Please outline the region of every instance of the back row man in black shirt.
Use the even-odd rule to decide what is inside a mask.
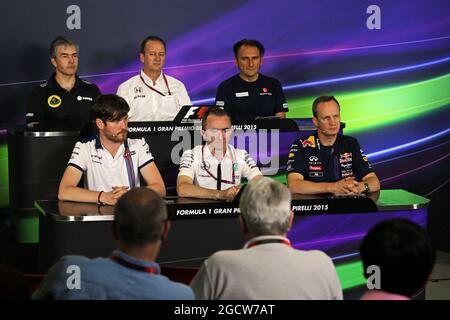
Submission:
[[[276,116],[281,118],[285,118],[288,107],[280,82],[273,78],[260,74],[259,70],[263,62],[263,58],[265,50],[263,46],[259,41],[243,39],[235,44],[233,48],[235,57],[235,62],[240,71],[239,74],[232,77],[226,80],[219,85],[216,95],[216,105],[225,109],[232,119],[253,119],[260,117]]]
[[[50,60],[55,69],[55,71],[47,81],[33,88],[28,103],[26,117],[27,126],[32,127],[37,124],[42,130],[53,130],[57,129],[66,130],[85,130],[89,131],[90,127],[91,107],[96,97],[100,95],[100,90],[96,85],[81,79],[76,74],[78,67],[78,55],[79,47],[75,42],[63,37],[56,37],[52,42],[49,49],[51,58]]]

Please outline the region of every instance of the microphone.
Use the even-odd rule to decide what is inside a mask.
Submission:
[[[327,134],[327,131],[319,128],[317,129],[324,134]]]

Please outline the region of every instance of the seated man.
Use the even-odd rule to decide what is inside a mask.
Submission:
[[[165,196],[165,186],[159,171],[154,162],[148,146],[144,139],[127,139],[128,127],[128,115],[129,107],[124,99],[116,95],[110,94],[98,96],[92,108],[92,117],[98,130],[98,135],[83,140],[76,143],[67,167],[60,183],[58,196],[59,200],[65,200],[113,205],[129,189],[140,185],[139,176],[140,172],[148,187],[158,192],[161,196]],[[80,180],[83,175],[85,189],[78,187]]]
[[[263,62],[264,48],[262,44],[256,40],[243,39],[235,44],[233,48],[235,59],[235,63],[239,69],[239,74],[232,77],[222,82],[217,89],[216,98],[216,105],[224,108],[233,120],[238,119],[254,119],[257,117],[277,116],[283,119],[288,111],[287,102],[280,83],[277,79],[268,77],[258,72]]]
[[[321,96],[314,100],[312,108],[313,114],[312,120],[317,129],[317,133],[304,140],[299,139],[291,147],[287,164],[287,176],[288,186],[292,193],[313,194],[327,193],[342,194],[350,194],[374,192],[380,190],[380,183],[358,142],[355,138],[339,134],[340,126],[340,105],[333,96]]]
[[[362,300],[408,300],[413,298],[423,290],[432,271],[436,256],[435,250],[423,229],[412,221],[404,219],[392,219],[381,222],[370,230],[361,243],[360,248],[360,254],[363,264],[365,276],[374,288],[363,295]],[[378,279],[377,281],[376,269],[370,269],[371,266],[379,269]]]
[[[167,218],[167,208],[162,198],[155,191],[144,188],[134,188],[120,198],[114,209],[113,235],[117,242],[117,248],[108,259],[101,257],[93,259],[76,255],[62,257],[49,271],[38,290],[33,294],[32,299],[149,299],[153,300],[174,299],[192,300],[194,296],[191,289],[184,284],[173,282],[160,274],[160,267],[155,261],[162,243],[168,235],[170,224]],[[77,270],[80,277],[76,278]]]
[[[183,153],[180,164],[180,169],[177,180],[177,190],[178,196],[231,201],[239,190],[239,186],[243,177],[249,180],[262,176],[255,162],[245,150],[235,149],[232,145],[228,144],[232,131],[230,117],[222,108],[214,107],[207,110],[202,119],[202,134],[206,144],[198,146]]]
[[[50,46],[50,60],[55,69],[53,75],[44,83],[34,87],[29,98],[26,116],[26,121],[29,126],[39,125],[45,130],[81,130],[83,135],[90,131],[90,123],[91,107],[96,97],[100,95],[100,91],[96,85],[81,79],[76,74],[78,67],[78,53],[79,49],[76,43],[64,37],[57,37],[52,42]]]
[[[192,281],[191,286],[197,299],[243,300],[264,299],[342,299],[342,291],[333,262],[325,253],[316,250],[306,251],[294,249],[286,235],[292,226],[293,216],[291,209],[291,195],[288,189],[282,184],[269,178],[261,178],[256,181],[252,181],[244,191],[240,201],[240,219],[242,232],[248,241],[242,249],[217,252],[207,259]]]
[[[123,97],[128,103],[130,107],[129,121],[172,121],[183,106],[192,104],[184,84],[180,81],[162,72],[166,57],[166,44],[164,40],[155,36],[149,36],[142,41],[140,51],[140,60],[143,64],[143,69],[139,74],[122,83],[118,88],[117,94]]]

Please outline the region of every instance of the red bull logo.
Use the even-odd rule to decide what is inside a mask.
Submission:
[[[310,136],[308,139],[304,140],[301,141],[303,148],[310,147],[315,148],[316,146],[314,136]]]

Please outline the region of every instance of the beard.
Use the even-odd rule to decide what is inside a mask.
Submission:
[[[123,142],[126,140],[127,136],[127,130],[122,130],[122,131],[112,134],[114,133],[110,133],[104,135],[111,141],[116,142]]]

